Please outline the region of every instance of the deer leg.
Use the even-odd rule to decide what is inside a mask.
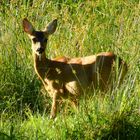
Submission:
[[[56,117],[57,109],[57,103],[58,105],[57,98],[57,93],[54,93],[53,98],[52,106],[51,109],[51,113],[50,118],[52,119]]]
[[[78,111],[78,106],[79,108],[78,101],[79,100],[74,99],[71,103],[72,108],[76,111]]]

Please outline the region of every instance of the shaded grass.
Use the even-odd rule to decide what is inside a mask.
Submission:
[[[32,114],[31,110],[27,110],[26,112],[27,116],[27,119],[22,120],[22,118],[16,118],[16,120],[4,120],[6,121],[1,123],[1,130],[2,134],[5,134],[5,130],[8,136],[17,139],[80,139],[134,139],[139,139],[139,131],[140,133],[139,125],[140,123],[139,114],[136,113],[136,111],[129,110],[128,111],[127,106],[121,113],[119,109],[116,111],[112,109],[108,106],[108,108],[100,103],[103,101],[96,96],[94,97],[93,97],[85,104],[81,102],[80,106],[79,111],[78,113],[68,114],[64,115],[64,113],[59,114],[56,120],[52,120],[48,119],[44,113],[44,115],[36,114]],[[107,99],[102,103],[108,102],[109,98],[105,98]]]
[[[140,43],[140,15],[139,1],[128,1],[116,0],[112,1],[108,0],[100,1],[65,1],[61,0],[57,1],[53,0],[52,1],[36,0],[31,1],[27,0],[16,1],[14,0],[10,2],[1,0],[0,5],[0,76],[0,114],[1,119],[0,126],[0,139],[73,139],[139,139],[140,127],[140,110],[139,112],[140,95],[139,80],[140,64],[139,59],[140,51],[139,47]],[[64,55],[74,57],[89,55],[95,54],[102,51],[113,51],[124,59],[128,63],[129,69],[128,73],[124,82],[120,88],[114,86],[113,90],[103,95],[98,91],[93,93],[93,97],[80,100],[79,112],[75,112],[72,108],[67,107],[67,111],[63,108],[58,114],[57,120],[53,121],[47,118],[50,106],[51,100],[41,94],[40,91],[41,84],[38,79],[34,71],[31,50],[31,46],[28,38],[24,35],[21,22],[24,17],[28,17],[37,29],[41,29],[45,27],[48,22],[55,18],[58,18],[58,27],[56,33],[51,37],[47,48],[46,55],[51,58]]]

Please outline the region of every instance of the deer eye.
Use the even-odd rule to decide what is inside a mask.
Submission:
[[[32,39],[35,44],[38,40],[37,39],[37,38],[34,38]]]
[[[48,39],[47,40],[45,37],[44,42],[47,43]]]

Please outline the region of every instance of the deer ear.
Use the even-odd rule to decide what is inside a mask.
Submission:
[[[48,25],[45,32],[49,35],[53,34],[55,32],[57,25],[57,19],[54,20],[48,24]]]
[[[23,28],[25,32],[31,35],[33,34],[34,30],[34,29],[32,25],[28,20],[29,19],[24,18],[23,21]]]

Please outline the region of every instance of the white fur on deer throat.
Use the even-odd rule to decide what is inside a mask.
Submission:
[[[39,42],[34,43],[32,40],[32,49],[34,53],[38,55],[39,59],[40,62],[41,60],[41,55],[38,51],[37,53],[37,49],[41,47],[41,43]],[[28,35],[31,39],[31,40],[35,37],[32,35],[28,34]]]

